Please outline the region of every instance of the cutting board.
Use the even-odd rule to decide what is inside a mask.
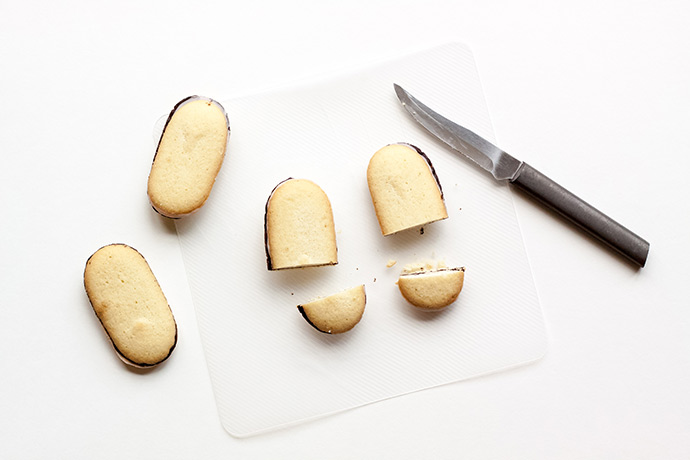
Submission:
[[[493,132],[473,56],[468,48],[455,42],[320,80],[260,94],[220,101],[228,113],[231,132],[226,159],[209,200],[197,214],[175,221],[221,423],[232,436],[249,436],[386,399],[533,362],[544,355],[547,343],[544,322],[509,188],[448,149],[413,122],[397,101],[392,85],[396,82],[439,112],[491,140]],[[340,263],[334,266],[272,272],[267,270],[264,243],[264,215],[266,202],[275,185],[289,177],[310,179],[322,187],[332,203]],[[399,142],[415,144],[431,159],[442,185],[449,219],[386,237],[381,235],[368,191],[366,173],[369,158],[384,145]],[[457,302],[443,311],[432,313],[417,310],[402,298],[395,282],[406,263],[438,263],[466,267],[464,288]],[[342,335],[321,334],[303,319],[296,305],[364,283],[368,301],[362,321],[352,330]]]

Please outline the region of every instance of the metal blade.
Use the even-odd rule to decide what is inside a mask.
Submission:
[[[445,118],[422,103],[398,85],[394,84],[395,91],[404,108],[411,114],[413,118],[432,134],[479,165],[479,166],[488,171],[498,180],[512,180],[521,166],[521,162],[473,132]]]

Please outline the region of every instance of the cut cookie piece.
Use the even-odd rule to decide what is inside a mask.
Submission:
[[[458,268],[441,268],[430,270],[421,269],[417,271],[403,272],[400,276],[397,283],[401,293],[406,300],[417,308],[428,310],[438,310],[446,307],[456,301],[463,287],[465,267]]]
[[[370,160],[367,171],[367,180],[372,200],[381,230],[384,236],[447,218],[448,216],[443,198],[442,190],[430,161],[421,150],[408,144],[393,144],[382,148],[374,154]]]
[[[224,109],[219,103],[210,99],[197,96],[192,96],[179,102],[170,113],[157,148],[148,181],[148,194],[150,202],[155,210],[166,217],[177,218],[187,215],[202,207],[209,196],[224,159],[229,131],[228,119]]]
[[[134,249],[124,244],[112,244],[99,249],[87,261],[84,273],[84,285],[92,307],[119,356],[125,363],[137,367],[149,367],[157,365],[169,357],[176,345],[177,339],[177,326],[167,301],[156,279],[144,257]]]
[[[361,319],[364,312],[366,301],[365,285],[361,285],[323,298],[317,299],[297,307],[307,322],[322,333],[335,334],[346,332],[352,329]]]
[[[265,217],[265,241],[268,270],[274,270],[329,265],[334,265],[338,263],[335,229],[331,204],[325,192],[313,182],[305,179],[295,179],[291,178],[278,184],[273,190],[267,202]]]

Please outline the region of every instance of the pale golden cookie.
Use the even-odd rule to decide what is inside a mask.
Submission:
[[[99,249],[87,261],[84,273],[84,285],[92,307],[119,356],[125,363],[137,367],[149,367],[157,365],[169,357],[176,345],[177,339],[177,326],[167,301],[156,279],[144,257],[134,249],[124,244],[112,244]]]
[[[267,202],[265,217],[265,240],[268,270],[274,270],[338,264],[335,229],[331,204],[325,192],[313,182],[305,179],[288,179],[275,187]]]
[[[423,270],[408,272],[403,272],[400,276],[397,283],[400,291],[404,298],[410,303],[416,307],[427,310],[438,310],[446,307],[456,301],[463,287],[464,281],[464,267],[458,268],[442,268],[430,270]]]
[[[321,332],[331,334],[337,334],[349,331],[358,324],[362,317],[364,312],[366,301],[365,285],[361,285],[323,298],[317,299],[305,304],[299,305],[298,309],[308,323]]]
[[[148,195],[154,210],[167,217],[178,218],[189,214],[201,208],[208,198],[224,160],[229,132],[227,115],[220,104],[210,99],[197,96],[192,96],[179,102],[170,113],[156,151],[148,181]]]
[[[440,185],[430,162],[426,156],[416,147],[406,144],[391,144],[377,151],[370,160],[367,171],[367,180],[372,200],[381,231],[384,236],[444,219],[448,217]]]

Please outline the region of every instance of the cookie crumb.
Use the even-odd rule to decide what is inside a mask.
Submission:
[[[395,265],[398,262],[395,260],[391,259],[387,262],[386,266],[389,268]]]

